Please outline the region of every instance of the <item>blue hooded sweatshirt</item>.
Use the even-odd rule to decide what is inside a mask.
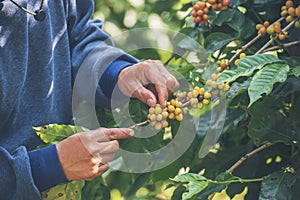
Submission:
[[[37,150],[33,150],[42,143],[31,127],[54,123],[60,123],[69,124],[72,118],[72,87],[75,75],[82,62],[88,57],[90,52],[93,51],[93,55],[89,62],[93,66],[92,71],[102,69],[104,73],[97,88],[96,101],[101,106],[110,108],[110,98],[119,73],[123,68],[138,62],[128,54],[108,55],[117,58],[107,68],[101,69],[102,65],[93,65],[93,61],[98,53],[100,58],[105,50],[113,47],[108,35],[101,30],[102,23],[98,20],[90,20],[94,7],[92,0],[45,0],[43,7],[46,13],[46,18],[42,21],[36,21],[33,16],[21,10],[9,0],[0,0],[0,199],[11,199],[22,200],[28,199],[33,200],[41,198],[40,192],[66,180],[59,161],[55,145]],[[32,11],[39,9],[42,0],[14,0],[20,5]]]

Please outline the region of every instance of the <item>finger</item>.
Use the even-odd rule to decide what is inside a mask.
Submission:
[[[113,160],[114,158],[114,153],[103,153],[105,154],[100,154],[100,156],[102,159],[101,158],[101,163],[105,164]]]
[[[171,75],[166,78],[167,84],[166,84],[168,89],[172,91],[173,92],[178,89],[180,85],[179,84],[179,83],[176,79],[176,78]]]
[[[92,134],[93,134],[94,140],[98,141],[99,142],[105,142],[118,139],[124,139],[132,137],[134,135],[134,131],[132,129],[126,128],[113,128],[109,129],[105,128],[101,128],[94,130]]]
[[[160,84],[157,84],[155,85],[158,96],[159,101],[160,105],[162,105],[164,108],[166,105],[166,104],[168,97],[168,90],[165,86]]]
[[[139,99],[143,102],[147,104],[149,106],[155,106],[157,102],[155,95],[149,90],[142,86],[140,87],[136,90],[134,91],[133,96]]]
[[[102,142],[98,143],[97,147],[96,154],[100,154],[111,153],[116,152],[119,148],[119,142],[116,140],[112,140],[114,141]]]

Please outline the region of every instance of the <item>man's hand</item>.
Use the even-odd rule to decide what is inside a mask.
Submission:
[[[114,152],[119,149],[119,144],[117,139],[123,139],[132,137],[134,133],[132,129],[124,128],[114,128],[110,129],[104,128],[100,128],[87,132],[83,132],[75,134],[64,140],[60,142],[56,145],[60,162],[63,169],[65,175],[68,180],[91,180],[100,175],[104,173],[108,168],[108,162],[113,160],[114,156]]]
[[[179,84],[175,78],[175,77],[170,74],[160,61],[154,60],[147,60],[145,61],[126,68],[121,71],[118,78],[118,86],[123,93],[128,96],[138,98],[143,102],[150,106],[156,106],[157,100],[155,94],[150,90],[145,87],[148,84],[152,83],[155,87],[159,102],[162,106],[166,106],[166,102],[169,95],[169,91],[175,91],[179,86]]]

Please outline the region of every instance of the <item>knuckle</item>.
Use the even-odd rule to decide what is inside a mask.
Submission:
[[[116,150],[119,149],[119,142],[117,140],[113,140],[112,143],[112,144]]]

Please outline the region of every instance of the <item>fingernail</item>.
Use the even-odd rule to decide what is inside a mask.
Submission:
[[[152,99],[148,99],[146,103],[150,106],[154,106],[155,105],[155,101]]]
[[[162,106],[166,106],[167,105],[167,101],[165,99],[163,103],[165,104]]]
[[[135,135],[134,134],[134,131],[133,130],[129,130],[128,134],[131,136]]]

